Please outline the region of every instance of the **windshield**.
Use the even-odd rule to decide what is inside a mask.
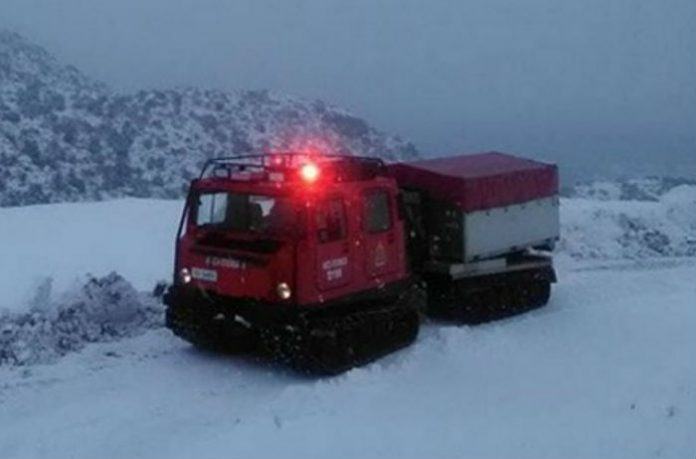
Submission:
[[[209,227],[219,230],[273,234],[287,233],[297,228],[298,214],[290,199],[285,197],[236,193],[232,192],[202,192],[198,197],[196,220],[196,225],[200,227]]]

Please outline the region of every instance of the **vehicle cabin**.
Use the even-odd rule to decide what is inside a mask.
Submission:
[[[397,205],[398,188],[396,182],[385,174],[383,164],[370,159],[323,156],[321,160],[284,156],[276,165],[273,157],[249,163],[237,158],[233,162],[220,161],[212,165],[192,185],[178,240],[180,256],[176,263],[179,276],[212,295],[291,305],[324,304],[333,300],[348,301],[359,295],[380,290],[407,277],[403,221]]]

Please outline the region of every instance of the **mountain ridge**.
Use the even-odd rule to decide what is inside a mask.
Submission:
[[[267,90],[247,91],[227,91],[191,87],[142,90],[131,93],[119,93],[86,76],[74,67],[62,64],[45,50],[13,32],[0,30],[0,207],[66,201],[98,200],[126,196],[168,198],[180,197],[205,160],[215,156],[283,150],[318,149],[334,153],[378,156],[391,161],[418,157],[419,152],[411,142],[383,133],[349,112],[320,100],[308,100]]]

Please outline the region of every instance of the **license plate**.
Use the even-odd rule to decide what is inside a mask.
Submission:
[[[208,269],[198,268],[192,268],[191,275],[194,279],[211,282],[217,282],[217,271]]]

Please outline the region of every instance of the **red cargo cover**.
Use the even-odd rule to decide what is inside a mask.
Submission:
[[[426,191],[431,198],[455,203],[458,207],[467,212],[526,202],[535,199],[552,196],[558,193],[558,175],[556,165],[544,163],[497,152],[489,152],[477,154],[456,156],[392,164],[388,167],[401,187],[416,189]]]

